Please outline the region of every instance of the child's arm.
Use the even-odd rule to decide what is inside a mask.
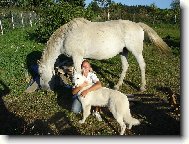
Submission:
[[[88,85],[89,84],[85,81],[81,86],[73,88],[72,91],[73,96],[74,95],[78,93],[82,88]]]
[[[102,87],[102,85],[100,81],[97,81],[96,83],[91,86],[91,87],[87,89],[82,92],[81,91],[81,96],[85,97],[87,94],[88,93],[92,91],[94,91]]]

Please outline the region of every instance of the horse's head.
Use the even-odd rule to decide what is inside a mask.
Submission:
[[[47,65],[41,64],[39,60],[38,63],[39,68],[38,69],[40,77],[40,85],[42,89],[47,89],[45,90],[49,89],[53,89],[53,82],[54,70],[50,67]]]

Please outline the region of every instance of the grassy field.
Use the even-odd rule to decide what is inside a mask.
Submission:
[[[81,114],[76,115],[70,111],[71,101],[71,90],[63,87],[57,87],[56,92],[48,92],[40,90],[30,94],[24,93],[24,91],[27,87],[31,77],[29,71],[30,66],[36,62],[36,60],[40,58],[42,50],[45,48],[45,44],[40,43],[35,40],[31,34],[34,29],[16,29],[0,37],[0,117],[0,134],[21,135],[90,135],[118,135],[120,128],[116,121],[108,111],[106,108],[102,108],[102,115],[103,121],[99,122],[91,115],[83,125],[78,124],[78,122],[82,116]],[[128,59],[130,66],[126,75],[123,86],[121,87],[120,91],[127,94],[133,94],[140,100],[136,102],[131,102],[131,111],[134,116],[142,121],[141,125],[135,127],[131,130],[126,130],[126,135],[180,135],[180,111],[175,113],[174,109],[169,102],[171,95],[175,94],[178,105],[180,105],[180,49],[180,27],[173,25],[162,25],[154,27],[154,28],[158,33],[168,44],[172,49],[172,54],[165,55],[160,52],[152,45],[148,43],[144,43],[144,57],[146,64],[147,91],[142,93],[138,91],[140,82],[140,70],[135,58],[129,52],[129,57]],[[112,88],[118,80],[121,69],[121,65],[119,55],[111,59],[100,61],[94,60],[90,60],[93,68],[102,82],[104,86]]]

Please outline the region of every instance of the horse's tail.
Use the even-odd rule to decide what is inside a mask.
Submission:
[[[140,22],[138,23],[141,28],[142,26],[142,30],[143,29],[145,33],[145,37],[147,36],[152,43],[156,45],[155,46],[161,50],[162,51],[166,53],[168,53],[172,50],[170,48],[163,40],[152,28],[147,25],[143,23]]]

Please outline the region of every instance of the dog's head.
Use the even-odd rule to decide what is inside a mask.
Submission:
[[[74,73],[73,78],[73,82],[75,87],[77,87],[84,83],[85,79],[83,75],[80,73]]]

